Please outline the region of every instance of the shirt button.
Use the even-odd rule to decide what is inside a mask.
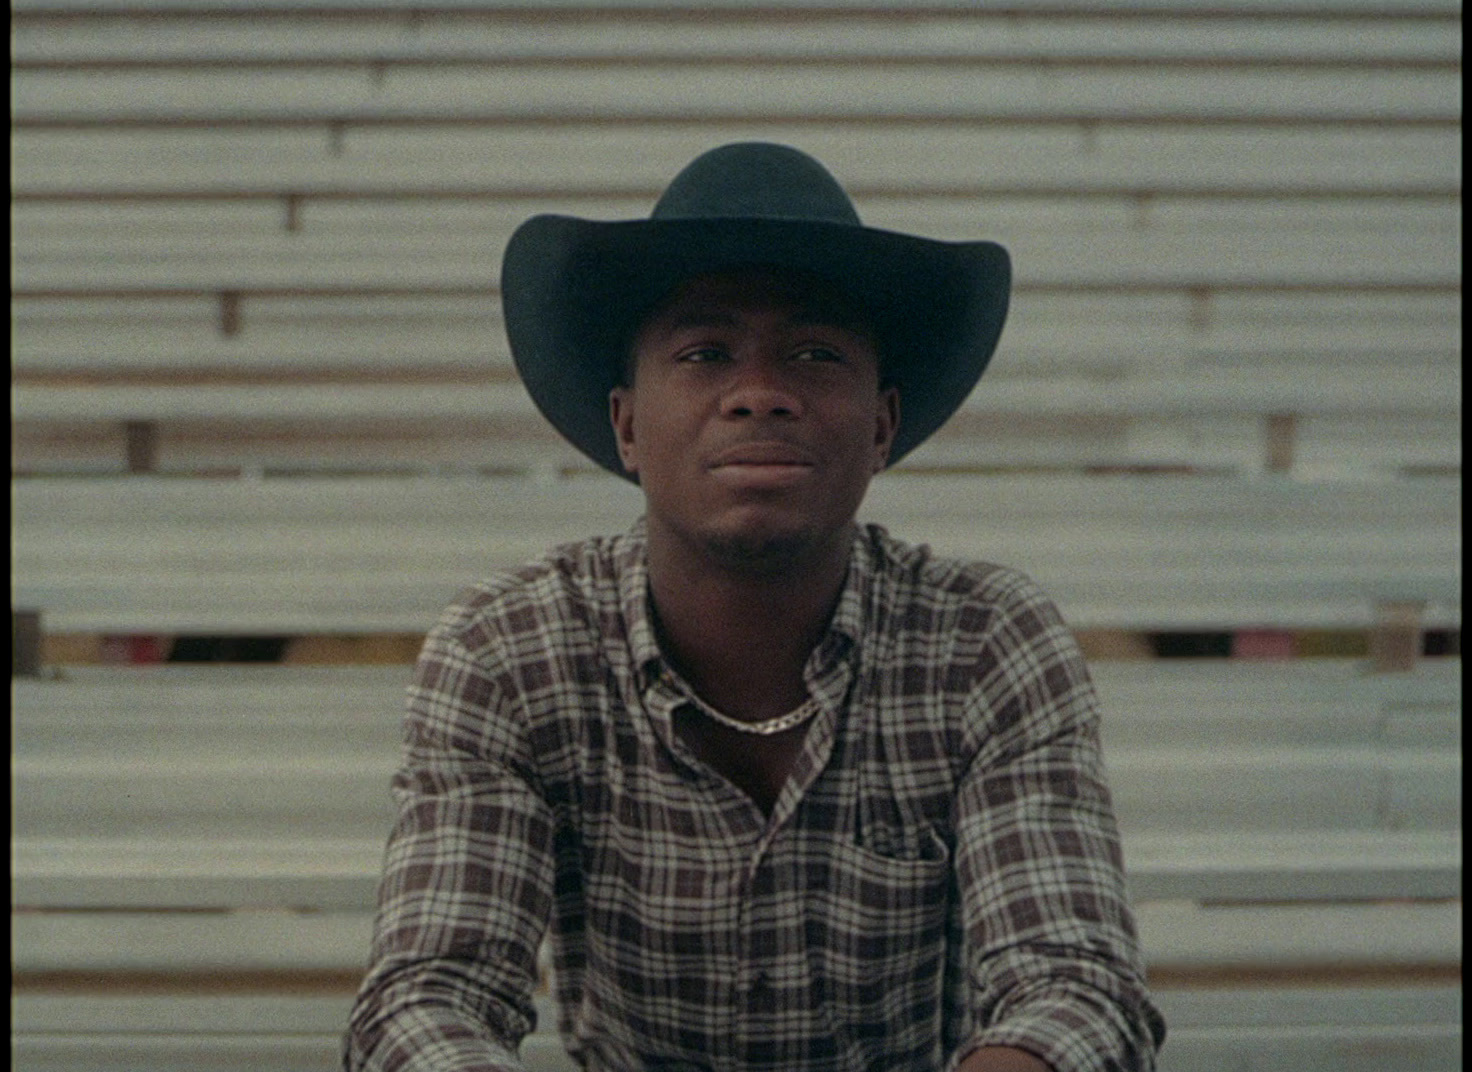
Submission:
[[[746,985],[742,1003],[748,1014],[765,1015],[770,1012],[775,996],[770,984],[769,977],[765,971],[757,971]]]

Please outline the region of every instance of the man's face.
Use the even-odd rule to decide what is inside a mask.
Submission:
[[[633,342],[633,383],[611,393],[611,416],[625,468],[637,475],[646,495],[651,536],[660,531],[732,563],[777,565],[844,539],[873,474],[884,467],[899,419],[898,391],[881,387],[878,354],[873,338],[820,283],[764,272],[702,276],[687,284],[643,323]]]

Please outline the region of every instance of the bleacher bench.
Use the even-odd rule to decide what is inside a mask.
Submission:
[[[1155,0],[1054,0],[1024,12],[967,3],[704,4],[699,19],[646,0],[573,8],[547,0],[424,7],[408,0],[344,0],[327,11],[286,0],[21,0],[12,7],[12,605],[39,610],[48,633],[422,633],[461,584],[561,540],[622,528],[638,508],[634,490],[591,471],[531,410],[506,354],[495,272],[510,228],[536,211],[610,219],[643,216],[677,168],[711,145],[752,136],[797,144],[828,163],[874,226],[1009,245],[1018,284],[1002,348],[974,401],[870,495],[869,516],[937,549],[1027,569],[1080,629],[1278,629],[1460,626],[1461,12],[1454,0],[1252,0],[1211,10]],[[407,668],[67,668],[13,685],[12,1063],[23,1072],[329,1072],[365,956]],[[1461,1068],[1459,659],[1379,675],[1357,660],[1094,664],[1106,711],[1105,740],[1147,956],[1172,1031],[1160,1072],[1438,1072]],[[547,1015],[525,1049],[532,1072],[567,1068]]]
[[[23,1035],[18,1051],[80,1069],[97,1042],[146,1062],[199,1060],[205,1030],[212,1061],[282,1060],[285,1067],[325,1069],[346,1009],[344,995],[364,968],[374,886],[391,809],[388,793],[407,666],[369,668],[67,668],[64,680],[15,681],[15,837],[12,844],[14,969],[22,981],[70,980],[71,992],[23,987],[16,1008]],[[1274,1053],[1337,1053],[1351,1069],[1356,1045],[1444,1065],[1460,1047],[1460,1026],[1449,1013],[1453,977],[1460,969],[1460,682],[1453,662],[1427,661],[1411,674],[1369,675],[1358,661],[1315,660],[1312,664],[1101,662],[1094,669],[1106,707],[1105,740],[1145,948],[1166,1002],[1183,1008],[1173,1068],[1207,1068],[1212,1057],[1271,1039]],[[1341,988],[1301,990],[1289,1016],[1252,985],[1348,979],[1369,995],[1352,1007]],[[131,1002],[95,990],[109,979],[145,981],[157,992]],[[543,1068],[556,1068],[556,1040],[546,1035],[530,1044]],[[63,1011],[80,1019],[54,1039],[43,1026]],[[1213,1019],[1196,987],[1224,995]],[[190,1003],[210,1011],[197,1029],[183,1016]],[[286,1029],[270,1009],[291,1008]]]
[[[606,475],[561,481],[483,478],[43,479],[13,481],[13,605],[40,609],[51,632],[425,632],[458,589],[495,567],[520,564],[559,542],[622,530],[643,510],[637,488]],[[964,558],[1001,562],[1029,573],[1053,596],[1074,628],[1370,627],[1383,603],[1417,603],[1425,625],[1456,625],[1460,619],[1460,480],[1448,477],[1406,481],[1309,482],[1191,477],[937,476],[893,473],[876,479],[859,517],[887,525],[895,535]]]

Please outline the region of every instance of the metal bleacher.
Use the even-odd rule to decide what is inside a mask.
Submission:
[[[243,1036],[302,1051],[295,1068],[326,1068],[368,940],[373,890],[391,809],[384,787],[393,767],[404,667],[76,668],[63,681],[20,682],[15,691],[13,898],[28,909],[13,915],[14,967],[22,979],[16,1012],[22,1052],[57,1061],[117,1034],[155,1063],[173,1046],[177,1068],[244,1044]],[[1166,1011],[1191,1009],[1197,1023],[1178,1025],[1167,1068],[1213,1068],[1224,1053],[1267,1045],[1266,1054],[1301,1053],[1316,1039],[1348,1050],[1374,1039],[1380,1057],[1433,1068],[1459,1045],[1455,978],[1460,968],[1460,684],[1455,665],[1429,661],[1412,673],[1366,676],[1356,667],[1327,659],[1307,668],[1269,662],[1242,667],[1100,662],[1095,670],[1109,715],[1105,739],[1143,938]],[[59,1002],[80,1018],[64,1039],[44,1026]],[[1299,1018],[1272,1018],[1266,996],[1277,994]],[[555,1068],[555,1041],[544,1034],[531,1047]],[[312,1024],[317,1040],[298,1039],[287,1021]],[[287,1006],[293,1020],[249,1018]],[[78,1067],[112,1067],[95,1053]],[[1224,700],[1202,710],[1209,692]]]
[[[594,469],[546,427],[515,379],[500,322],[497,274],[506,237],[530,213],[642,217],[674,172],[704,148],[745,137],[784,141],[814,152],[846,184],[867,223],[948,238],[995,238],[1012,249],[1017,286],[1003,343],[981,386],[946,430],[875,483],[861,516],[940,550],[1026,569],[1094,642],[1106,748],[1151,977],[1171,1027],[1160,1072],[1434,1072],[1461,1067],[1460,655],[1420,656],[1426,634],[1460,637],[1460,5],[1435,0],[1052,0],[1004,9],[952,0],[754,2],[403,0],[20,0],[12,5],[12,606],[41,614],[43,670],[12,682],[12,1065],[24,1072],[329,1070],[365,960],[408,665],[126,665],[75,656],[100,638],[265,635],[328,639],[422,634],[458,587],[563,540],[624,527],[639,511],[637,490]],[[1170,631],[1244,635],[1354,639],[1316,658],[1148,659],[1146,637]],[[523,1052],[530,1070],[566,1069],[549,1010]]]

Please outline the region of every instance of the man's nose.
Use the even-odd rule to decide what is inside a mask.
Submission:
[[[766,361],[738,362],[733,372],[732,381],[724,399],[724,413],[734,417],[765,416],[799,416],[802,410],[801,400],[778,363]]]

